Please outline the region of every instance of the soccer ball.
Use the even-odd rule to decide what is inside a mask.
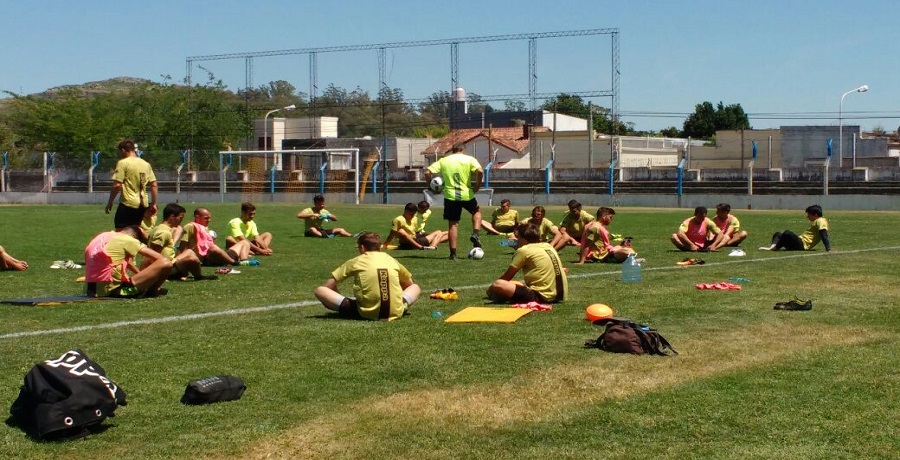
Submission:
[[[441,176],[435,176],[430,180],[429,185],[429,190],[434,193],[438,194],[443,192],[444,188],[444,184],[443,180]]]
[[[472,259],[479,260],[483,258],[485,254],[483,249],[478,247],[474,247],[476,248],[471,249],[468,254],[468,258]]]
[[[209,236],[213,239],[217,238],[217,233],[213,230],[210,229],[208,232]]]

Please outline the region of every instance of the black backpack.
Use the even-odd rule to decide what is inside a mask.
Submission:
[[[655,330],[649,326],[638,324],[626,318],[610,318],[594,321],[594,325],[605,325],[605,331],[595,340],[588,340],[584,343],[586,348],[598,348],[605,351],[623,353],[661,355],[678,354],[668,341]]]
[[[240,399],[246,389],[244,382],[238,377],[227,375],[220,375],[196,380],[189,382],[181,399],[182,403],[188,405],[199,405]]]
[[[105,370],[78,349],[69,351],[56,359],[48,360],[36,365],[26,374],[19,395],[10,408],[11,420],[35,438],[46,440],[69,439],[85,436],[100,426],[107,417],[112,417],[117,406],[126,405],[126,393],[106,376]]]

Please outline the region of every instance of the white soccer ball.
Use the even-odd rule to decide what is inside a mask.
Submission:
[[[441,176],[435,176],[430,180],[429,185],[429,190],[437,194],[442,193],[444,189],[444,184],[443,180]]]
[[[208,232],[209,236],[213,239],[217,238],[217,233],[213,230],[210,229]]]
[[[471,249],[468,254],[468,258],[472,259],[479,260],[483,258],[485,254],[483,249],[478,247],[474,247],[476,248]]]

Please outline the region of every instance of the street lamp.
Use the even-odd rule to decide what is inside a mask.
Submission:
[[[843,146],[842,125],[842,106],[844,97],[851,93],[858,92],[867,92],[869,88],[868,85],[862,85],[862,86],[846,92],[842,95],[840,100],[839,115],[839,167],[842,167],[843,151],[842,144]]]
[[[291,105],[284,107],[272,110],[266,113],[264,117],[264,146],[263,150],[268,150],[269,142],[268,144],[267,127],[268,127],[267,120],[268,116],[274,113],[279,111],[284,110],[288,111],[296,109],[296,105],[292,104]]]

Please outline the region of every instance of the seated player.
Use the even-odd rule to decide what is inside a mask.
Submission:
[[[573,246],[580,247],[585,230],[585,226],[594,220],[594,216],[582,209],[582,204],[574,199],[568,202],[568,210],[565,214],[559,226],[559,234],[551,243],[558,252],[567,246]]]
[[[730,213],[731,207],[726,203],[721,203],[716,206],[716,215],[712,220],[721,231],[723,235],[720,241],[709,249],[714,251],[722,247],[733,246],[738,246],[741,242],[745,240],[748,235],[746,231],[741,231],[739,219]]]
[[[596,219],[588,224],[585,229],[581,246],[580,258],[577,264],[583,264],[587,261],[592,261],[610,263],[620,263],[624,261],[628,255],[635,252],[632,248],[619,245],[612,246],[608,229],[616,212],[612,208],[604,207],[600,207],[597,212]]]
[[[702,206],[695,207],[694,217],[684,220],[676,233],[672,234],[670,238],[673,244],[680,250],[693,252],[702,251],[715,250],[715,245],[723,235],[721,231],[712,220],[707,217],[707,208]]]
[[[183,231],[181,224],[186,212],[185,208],[176,203],[170,203],[162,210],[163,222],[158,225],[151,230],[148,239],[148,247],[172,261],[173,267],[168,279],[182,279],[191,274],[195,280],[214,280],[219,278],[215,275],[203,275],[201,269],[201,261],[193,250],[187,248],[176,255],[175,241],[180,241]],[[149,266],[153,261],[145,258],[141,268]]]
[[[487,295],[495,303],[520,303],[537,302],[543,304],[561,302],[565,300],[568,292],[566,271],[555,249],[548,243],[542,242],[539,228],[534,222],[521,223],[516,232],[519,240],[519,245],[505,273],[491,284],[487,291]],[[522,269],[525,283],[512,281],[513,277]]]
[[[28,269],[28,265],[26,261],[19,260],[10,255],[1,245],[0,248],[0,271],[23,271]]]
[[[115,231],[103,232],[94,237],[85,249],[85,277],[88,295],[99,297],[122,297],[126,298],[145,297],[154,297],[167,294],[167,290],[161,287],[168,277],[172,268],[172,261],[144,245],[141,240],[147,240],[138,225]],[[148,262],[140,271],[133,263],[134,257],[139,254]]]
[[[203,265],[210,266],[233,265],[239,265],[242,260],[248,260],[250,253],[250,243],[246,240],[239,241],[225,251],[217,246],[209,233],[208,226],[211,219],[211,214],[209,210],[201,207],[194,210],[194,221],[184,226],[179,248],[179,254],[187,250],[192,250],[198,257]]]
[[[410,272],[390,255],[380,251],[381,241],[379,234],[371,232],[362,232],[357,239],[359,255],[349,260],[333,271],[330,278],[322,285],[314,289],[314,295],[327,308],[347,318],[390,321],[402,317],[419,297],[421,290],[419,286],[413,282]],[[345,297],[337,291],[338,284],[349,278],[353,278],[354,298]]]
[[[298,218],[304,220],[305,228],[305,236],[323,238],[328,237],[339,236],[348,237],[352,236],[349,232],[342,228],[324,229],[323,222],[333,221],[337,222],[338,220],[334,214],[325,209],[325,198],[321,195],[317,195],[313,199],[314,203],[313,207],[309,207],[304,209],[297,214]]]
[[[514,233],[519,223],[519,216],[516,210],[511,209],[511,201],[508,199],[502,199],[500,203],[500,207],[493,211],[490,222],[482,220],[482,227],[489,233],[495,235]]]
[[[406,203],[403,214],[393,219],[390,233],[383,243],[381,248],[386,249],[391,241],[395,238],[399,239],[398,249],[403,250],[435,250],[443,235],[441,231],[435,231],[428,235],[417,234],[415,230],[418,225],[416,216],[417,210],[417,206],[412,203]]]
[[[765,250],[774,251],[782,248],[789,251],[797,251],[810,250],[814,247],[821,241],[828,253],[832,250],[829,238],[828,231],[829,225],[827,219],[823,217],[823,211],[820,205],[812,205],[805,209],[807,219],[811,222],[811,226],[799,236],[789,230],[774,233],[770,247],[760,247],[759,250]]]
[[[426,227],[426,223],[432,213],[430,209],[430,203],[424,200],[422,200],[416,205],[417,209],[416,217],[418,224],[416,228],[416,234],[417,238],[424,237],[439,231],[440,233],[440,237],[438,243],[446,242],[449,238],[449,233],[446,231],[436,230],[433,232],[427,232]]]
[[[273,252],[270,246],[273,237],[271,233],[267,232],[260,234],[254,219],[256,212],[255,206],[249,202],[244,202],[241,206],[241,216],[233,219],[228,223],[228,234],[226,238],[226,248],[230,248],[239,241],[244,240],[249,241],[251,253],[257,255],[271,255]]]
[[[549,220],[546,216],[546,212],[544,206],[535,206],[532,211],[531,218],[527,222],[532,223],[539,227],[540,240],[546,242],[551,242],[560,237],[560,233],[558,227]]]

